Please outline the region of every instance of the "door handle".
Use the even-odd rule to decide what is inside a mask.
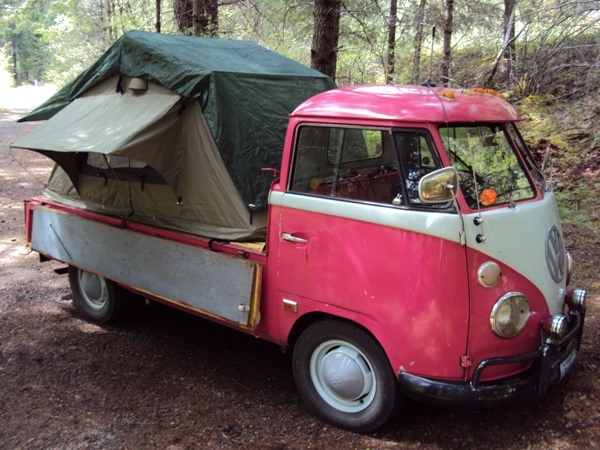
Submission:
[[[282,239],[286,241],[298,244],[304,244],[308,242],[308,240],[306,239],[300,238],[293,235],[289,233],[282,233]]]

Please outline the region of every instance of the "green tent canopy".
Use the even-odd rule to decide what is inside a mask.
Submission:
[[[134,31],[126,33],[105,52],[95,63],[21,120],[26,121],[50,119],[45,125],[12,146],[35,150],[53,158],[59,166],[54,172],[46,194],[108,213],[130,216],[168,226],[215,237],[241,239],[256,236],[259,222],[253,222],[266,207],[272,175],[261,168],[279,168],[289,114],[302,102],[315,94],[335,87],[331,79],[322,74],[252,42],[169,35]],[[125,157],[134,162],[127,175],[119,174],[109,161]],[[132,185],[141,181],[145,188],[138,187],[141,204],[150,208],[131,209]],[[164,184],[171,188],[169,193],[160,187],[161,194],[151,199],[150,190]],[[88,164],[90,154],[100,155],[100,164]],[[160,180],[154,182],[149,169],[158,172]],[[134,89],[133,84],[141,81],[143,89]],[[100,178],[90,185],[90,176]],[[172,199],[181,207],[173,209]],[[227,211],[231,206],[236,211],[233,215]],[[147,172],[134,174],[136,168]]]

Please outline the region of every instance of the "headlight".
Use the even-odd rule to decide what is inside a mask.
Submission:
[[[490,325],[493,331],[499,336],[505,338],[511,338],[517,335],[522,331],[526,324],[530,314],[530,307],[528,302],[523,294],[516,292],[512,292],[504,295],[497,301],[492,310],[490,317]]]

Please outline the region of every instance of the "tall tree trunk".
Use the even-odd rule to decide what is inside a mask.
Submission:
[[[12,64],[13,62],[12,72],[14,84],[16,86],[20,86],[18,74],[18,69],[17,62],[18,64],[17,49],[16,36],[14,35],[13,34],[11,42],[12,56]]]
[[[156,18],[155,29],[157,33],[161,33],[161,0],[156,0],[155,4],[156,6]]]
[[[386,83],[391,84],[393,81],[395,58],[396,25],[397,21],[397,0],[391,0],[390,7],[390,14],[388,28],[388,54],[386,70]]]
[[[442,64],[441,79],[444,86],[447,86],[450,79],[451,53],[451,41],[453,22],[453,12],[454,0],[446,0],[443,43],[443,59]]]
[[[503,21],[504,37],[504,41],[506,45],[506,48],[504,52],[504,72],[506,82],[510,83],[512,72],[515,62],[516,53],[515,34],[515,16],[517,0],[504,0],[504,16]]]
[[[505,82],[509,85],[512,73],[512,69],[514,65],[515,51],[515,42],[518,36],[515,36],[514,21],[516,6],[516,0],[506,0],[505,4],[511,1],[513,1],[512,5],[510,5],[512,9],[507,18],[507,14],[505,10],[504,39],[503,44],[497,55],[492,69],[484,84],[485,87],[493,87],[493,80],[498,70],[501,58],[504,57]]]
[[[341,5],[341,0],[315,0],[314,13],[314,28],[311,52],[311,67],[329,76],[335,80],[336,74],[337,57],[339,36],[339,28]]]
[[[175,21],[177,28],[180,33],[189,33],[189,29],[193,28],[193,21],[192,17],[193,7],[193,0],[173,0],[174,14]]]
[[[117,39],[117,35],[115,30],[113,26],[113,17],[115,10],[115,6],[111,0],[103,0],[102,5],[107,17],[103,17],[101,12],[101,20],[104,26],[103,27],[109,42],[113,42]]]
[[[196,36],[203,36],[216,37],[218,30],[218,0],[173,0],[175,20],[177,25],[178,31],[185,34],[192,34]]]
[[[193,0],[193,34],[196,36],[201,36],[216,37],[218,30],[218,0]]]
[[[419,84],[421,80],[420,71],[421,51],[422,47],[424,23],[425,10],[426,6],[426,0],[420,0],[419,8],[417,12],[416,22],[415,27],[416,30],[414,43],[413,66],[411,80],[413,84]]]

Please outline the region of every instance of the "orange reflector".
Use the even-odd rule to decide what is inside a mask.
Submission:
[[[487,206],[493,205],[497,200],[497,194],[495,190],[493,189],[486,189],[481,193],[480,197],[480,201],[482,205]]]
[[[506,97],[505,95],[496,91],[491,89],[477,88],[473,88],[469,91],[473,93],[483,94],[487,94],[503,99],[507,98]]]
[[[443,91],[439,93],[439,96],[444,97],[450,99],[455,99],[455,93],[451,91]]]

